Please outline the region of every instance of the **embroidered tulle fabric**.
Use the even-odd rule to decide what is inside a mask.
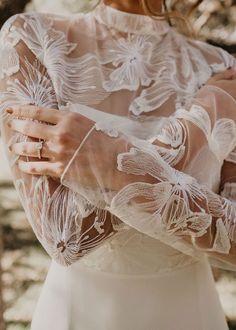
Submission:
[[[125,273],[136,271],[140,273],[165,271],[203,259],[207,254],[214,264],[231,268],[236,267],[236,174],[236,102],[225,90],[203,85],[214,74],[236,65],[234,58],[222,50],[199,41],[188,39],[169,26],[167,22],[154,20],[148,17],[119,13],[114,9],[101,5],[91,13],[73,15],[69,17],[32,13],[16,15],[9,19],[1,30],[0,47],[0,105],[2,116],[2,133],[16,188],[28,219],[37,237],[52,259],[63,265],[70,265],[82,258],[86,265],[104,270]],[[17,141],[27,141],[26,136],[10,131],[7,125],[10,116],[3,111],[10,105],[29,104],[77,113],[94,121],[93,128],[82,142],[78,140],[78,146],[59,182],[46,176],[30,176],[19,171],[16,164],[17,158],[10,153],[7,147]],[[122,267],[112,266],[114,259],[119,260],[119,253],[127,256]]]

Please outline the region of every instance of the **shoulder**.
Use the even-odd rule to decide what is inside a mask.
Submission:
[[[43,33],[50,32],[51,29],[55,30],[67,32],[68,28],[75,23],[88,23],[90,18],[91,20],[91,15],[82,13],[78,14],[65,15],[60,15],[48,13],[29,12],[27,13],[22,13],[14,15],[7,19],[0,30],[1,37],[5,35],[10,32],[15,31],[19,33],[23,30],[27,33],[33,33],[32,37],[39,36]]]
[[[7,46],[7,48],[13,47],[19,51],[19,55],[23,49],[30,48],[30,40],[34,40],[36,42],[44,33],[50,26],[49,19],[43,14],[36,13],[32,12],[32,13],[17,14],[10,17],[3,25],[0,31],[0,44],[1,50]]]
[[[73,15],[67,17],[67,16],[49,14],[43,13],[31,12],[29,13],[18,14],[9,18],[2,27],[0,33],[0,53],[5,54],[7,50],[12,53],[16,51],[20,58],[29,57],[35,57],[46,67],[49,57],[54,59],[58,52],[68,53],[73,49],[73,45],[68,40],[67,36]]]
[[[3,25],[0,31],[0,37],[3,38],[16,36],[14,37],[18,39],[26,39],[27,37],[33,39],[38,39],[47,33],[49,33],[51,29],[58,29],[64,30],[70,21],[70,17],[63,16],[44,13],[32,12],[27,13],[22,13],[14,15],[7,19]]]
[[[13,32],[17,32],[18,29],[24,29],[27,24],[33,20],[40,22],[46,21],[47,15],[40,13],[32,12],[30,13],[24,13],[16,14],[7,19],[3,25],[0,31],[1,38],[2,37],[4,37]]]
[[[209,64],[212,68],[214,73],[220,72],[230,67],[235,66],[236,61],[234,57],[222,48],[220,47],[215,46],[203,41],[199,40],[192,39],[188,39],[188,44],[195,49],[199,53],[200,53]]]
[[[172,40],[176,47],[179,49],[182,56],[189,57],[190,61],[200,67],[206,65],[211,67],[212,71],[216,73],[222,71],[231,66],[235,66],[235,58],[230,54],[226,51],[220,47],[212,45],[207,42],[193,38],[187,37],[177,31],[173,29],[172,32]]]

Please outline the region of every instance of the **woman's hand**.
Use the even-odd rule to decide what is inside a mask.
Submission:
[[[215,86],[222,89],[223,90],[229,94],[236,100],[236,69],[234,68],[230,68],[220,73],[216,74],[211,78],[207,81],[206,85],[211,86]]]
[[[36,175],[47,175],[56,178],[60,178],[64,171],[68,163],[87,134],[94,125],[94,122],[77,113],[26,105],[9,108],[5,111],[13,116],[9,123],[10,129],[23,134],[29,137],[34,138],[35,142],[24,142],[16,143],[10,146],[10,151],[20,156],[33,157],[33,161],[25,161],[20,157],[18,163],[19,169],[23,172]],[[36,142],[37,140],[42,142]]]

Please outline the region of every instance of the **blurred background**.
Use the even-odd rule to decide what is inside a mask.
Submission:
[[[29,325],[33,311],[49,266],[50,260],[38,243],[26,220],[24,212],[22,210],[14,189],[6,160],[5,160],[0,137],[0,262],[0,330],[16,330],[29,329]],[[201,39],[222,47],[236,55],[236,0],[205,0],[198,9],[197,13],[191,20],[192,26]],[[68,14],[80,11],[87,11],[97,0],[0,0],[0,26],[4,23],[7,18],[16,13],[27,11],[38,11],[51,12],[61,14]],[[224,310],[231,330],[236,329],[236,273],[213,269],[217,287]],[[178,1],[181,8],[185,9],[185,1]],[[187,3],[192,3],[196,0],[188,0]]]

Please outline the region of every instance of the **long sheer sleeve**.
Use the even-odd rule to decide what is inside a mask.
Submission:
[[[153,117],[149,120],[140,121],[133,119],[116,116],[107,115],[92,109],[77,105],[71,105],[69,109],[96,121],[94,129],[78,148],[61,179],[63,184],[80,193],[92,202],[105,201],[108,210],[129,226],[175,247],[186,253],[197,255],[205,252],[214,259],[222,261],[227,265],[236,266],[236,238],[235,217],[236,203],[226,194],[221,196],[217,191],[213,192],[212,187],[198,182],[194,176],[197,166],[203,166],[197,171],[206,171],[211,175],[211,170],[204,161],[204,153],[210,154],[220,166],[231,155],[236,143],[236,101],[223,90],[216,87],[205,86],[197,94],[191,105],[188,109],[179,109],[169,118]],[[201,163],[193,163],[201,153],[203,155]],[[224,191],[230,190],[227,184]]]
[[[7,21],[1,31],[0,42],[0,55],[1,59],[0,76],[0,99],[1,121],[1,131],[3,140],[12,171],[15,186],[17,190],[28,219],[37,237],[50,256],[59,263],[63,265],[69,265],[100,244],[106,238],[112,235],[115,231],[112,225],[111,218],[108,212],[96,206],[90,204],[86,199],[62,185],[58,182],[46,176],[38,176],[28,175],[20,172],[16,164],[18,158],[8,151],[10,144],[32,140],[21,134],[11,131],[8,126],[9,117],[4,110],[11,106],[28,104],[58,109],[60,105],[51,79],[45,67],[24,42],[22,37],[18,38],[18,30],[22,29],[23,24],[27,24],[20,14]]]

